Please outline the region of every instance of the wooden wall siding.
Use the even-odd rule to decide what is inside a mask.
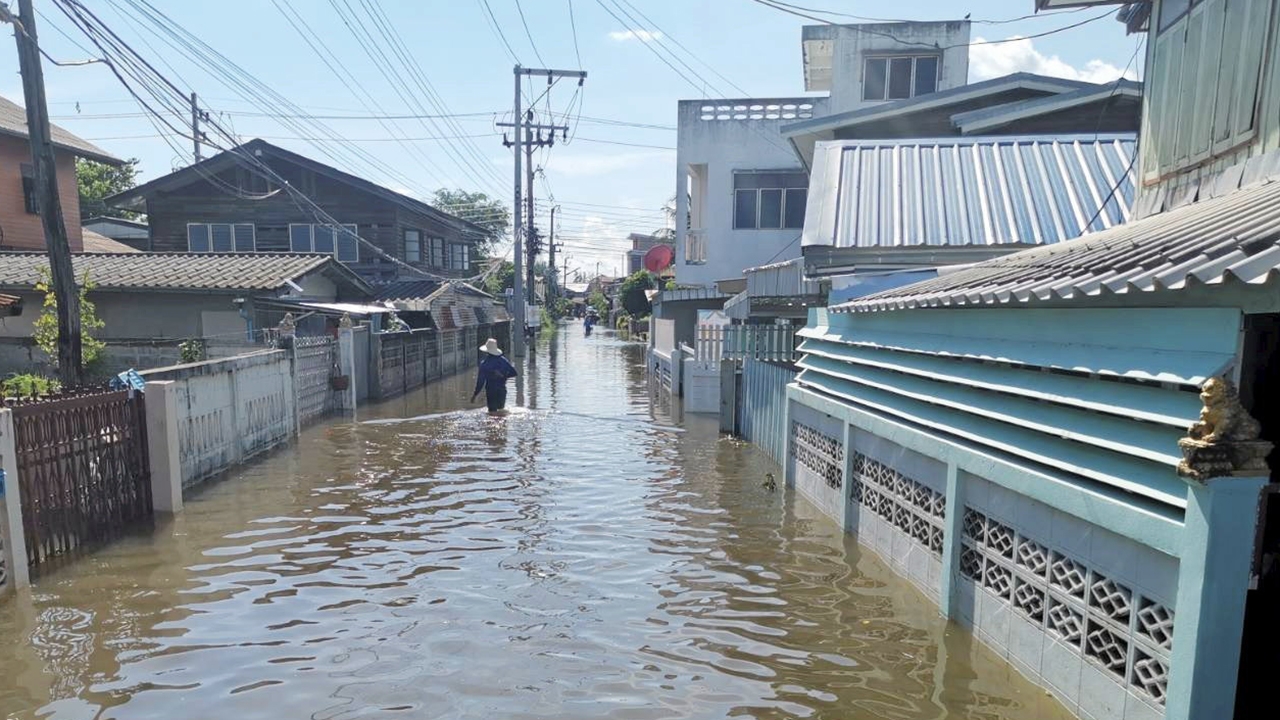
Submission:
[[[237,188],[247,194],[263,194],[266,189],[262,180],[240,168],[230,168],[216,175],[217,183],[203,180],[171,192],[157,192],[146,199],[151,232],[151,251],[187,252],[187,223],[252,222],[256,228],[256,249],[260,252],[286,252],[290,250],[289,227],[290,223],[316,223],[316,217],[303,209],[285,192],[261,200],[236,196]],[[410,227],[423,230],[424,251],[427,237],[440,234],[450,242],[474,242],[439,220],[412,212],[378,196],[360,192],[349,186],[280,161],[271,161],[272,166],[286,181],[305,192],[322,208],[340,223],[357,225],[361,236],[392,257],[402,260],[404,256],[403,229]],[[358,262],[349,264],[357,273],[377,279],[390,279],[400,272],[396,265],[362,245]]]
[[[1153,19],[1147,54],[1147,91],[1142,134],[1142,179],[1148,190],[1157,187],[1176,190],[1261,153],[1280,149],[1280,19],[1274,11],[1276,0],[1205,0],[1163,32],[1157,34],[1157,19]]]
[[[0,229],[4,230],[0,242],[0,250],[44,250],[46,246],[43,227],[39,215],[26,213],[21,166],[32,162],[30,147],[25,139],[0,136]],[[72,252],[80,252],[83,248],[78,192],[73,155],[58,151],[55,156],[55,169],[64,219]]]

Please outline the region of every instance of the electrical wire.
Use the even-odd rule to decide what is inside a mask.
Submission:
[[[574,13],[573,0],[567,0],[569,15],[575,54],[579,70],[583,66],[580,53],[578,35]]]
[[[880,23],[900,23],[917,22],[913,20],[872,17],[864,16],[829,10],[804,7],[779,0],[772,0],[773,4],[783,6],[797,10],[853,19],[865,22]],[[1063,10],[1059,12],[1033,13],[1012,18],[991,20],[987,19],[969,19],[968,21],[974,24],[988,24],[992,25],[1007,24],[1027,20],[1044,18],[1077,13],[1087,9],[1087,6]]]
[[[489,4],[488,0],[477,0],[480,4],[491,29],[501,41],[509,55],[516,64],[522,64],[519,58],[508,41]]]
[[[546,68],[546,64],[541,55],[530,31],[520,0],[514,0],[517,10],[527,38],[539,63]]]

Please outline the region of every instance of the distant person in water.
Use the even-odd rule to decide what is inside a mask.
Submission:
[[[479,366],[477,380],[471,400],[473,403],[481,390],[485,391],[488,411],[493,414],[504,409],[506,400],[506,380],[517,375],[516,369],[504,356],[495,338],[490,338],[480,350],[487,354]]]

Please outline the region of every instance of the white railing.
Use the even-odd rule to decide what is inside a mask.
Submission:
[[[684,258],[686,264],[700,264],[707,262],[707,244],[706,231],[703,229],[691,229],[686,231],[685,237]]]
[[[731,326],[719,324],[700,324],[695,329],[695,358],[700,361],[718,361],[724,357],[724,342],[726,330]]]
[[[795,327],[788,325],[736,325],[725,328],[724,358],[741,360],[747,358],[775,362],[792,362],[796,359],[795,344]]]

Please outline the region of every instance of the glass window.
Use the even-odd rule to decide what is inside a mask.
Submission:
[[[335,235],[333,226],[323,225],[314,225],[312,229],[313,235],[313,251],[317,253],[322,253],[331,254],[335,252]]]
[[[188,236],[188,248],[189,252],[208,252],[210,249],[209,226],[205,224],[188,224],[187,228]]]
[[[210,229],[212,249],[215,252],[233,252],[234,248],[232,238],[232,229],[230,224],[211,224]]]
[[[735,190],[734,229],[753,229],[757,227],[757,204],[758,190]]]
[[[888,99],[904,99],[912,97],[912,78],[913,58],[894,58],[890,61],[888,91]]]
[[[307,224],[292,224],[289,226],[290,242],[290,248],[292,252],[299,253],[308,253],[312,251],[311,225]]]
[[[469,246],[464,244],[449,244],[449,269],[466,271],[469,270]]]
[[[445,250],[443,238],[437,237],[430,238],[430,252],[431,250],[430,264],[434,267],[441,268],[445,268]]]
[[[235,252],[244,252],[246,253],[255,251],[255,226],[252,224],[235,224],[233,227],[233,234],[234,248]]]
[[[807,199],[807,189],[799,189],[793,188],[786,190],[785,207],[785,218],[784,227],[788,229],[803,229]]]
[[[1188,0],[1164,0],[1160,5],[1160,15],[1158,27],[1161,32],[1167,29],[1175,22],[1185,14],[1192,3]]]
[[[775,189],[761,189],[759,200],[759,228],[764,229],[777,229],[782,227],[782,211],[783,189],[773,188]]]
[[[915,97],[936,92],[937,88],[938,71],[939,61],[937,57],[918,57],[915,62],[914,88],[913,93]]]
[[[356,225],[344,224],[338,229],[336,253],[339,262],[350,263],[358,262],[359,254],[359,246],[358,229]]]
[[[406,229],[404,232],[404,260],[409,263],[418,263],[422,261],[421,231],[414,229]]]
[[[888,60],[884,58],[868,58],[865,63],[863,88],[864,88],[863,100],[884,100],[887,84],[887,73]]]

